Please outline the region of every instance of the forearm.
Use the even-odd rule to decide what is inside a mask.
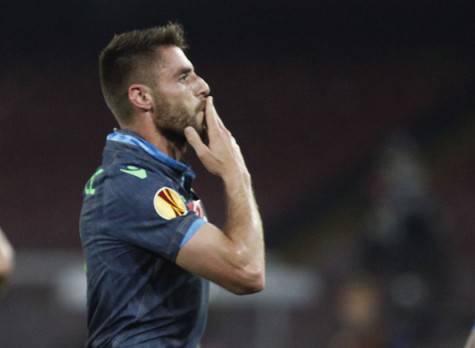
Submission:
[[[262,224],[253,192],[250,177],[238,144],[230,132],[226,128],[217,114],[212,101],[212,97],[207,97],[205,112],[209,142],[205,145],[195,129],[191,127],[185,128],[185,135],[189,144],[193,147],[198,157],[209,172],[220,177],[224,183],[227,214],[224,231],[221,231],[212,224],[205,225],[201,230],[200,234],[189,242],[179,254],[178,263],[188,269],[206,277],[233,292],[239,294],[251,293],[263,290],[265,282],[265,266],[264,241]],[[196,252],[206,250],[207,258],[196,260]]]
[[[223,178],[225,191],[227,214],[224,232],[236,247],[239,258],[239,262],[243,265],[258,273],[263,273],[265,268],[264,241],[262,222],[252,188],[250,176],[246,169],[239,173],[234,173]]]

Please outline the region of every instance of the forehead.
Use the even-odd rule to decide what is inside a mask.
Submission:
[[[185,69],[193,69],[193,66],[181,48],[174,46],[167,46],[165,47],[161,47],[158,49],[159,59],[159,66],[158,64],[159,75],[166,76],[173,75],[180,72]]]

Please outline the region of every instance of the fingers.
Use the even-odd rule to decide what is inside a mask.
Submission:
[[[206,106],[205,111],[206,121],[208,128],[209,131],[215,131],[219,128],[217,120],[217,113],[215,107],[214,109],[213,101],[211,96],[209,96],[206,100]]]
[[[204,154],[208,152],[208,148],[207,147],[202,141],[200,137],[195,129],[191,127],[187,127],[184,131],[185,136],[189,144],[192,146],[196,153],[198,157],[202,157]]]
[[[208,126],[210,130],[214,131],[219,129],[224,131],[227,130],[219,116],[215,108],[214,103],[213,97],[209,96],[206,101],[206,119]]]

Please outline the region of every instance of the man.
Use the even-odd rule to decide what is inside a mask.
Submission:
[[[14,254],[13,249],[2,229],[0,227],[0,285],[5,282],[8,277],[13,271],[14,258]]]
[[[161,27],[124,33],[114,37],[99,57],[101,86],[106,102],[121,128],[108,136],[101,165],[86,184],[80,223],[80,233],[87,264],[88,298],[88,347],[194,347],[198,345],[206,324],[209,280],[237,294],[253,293],[263,289],[265,276],[264,247],[262,224],[252,189],[250,176],[237,143],[216,112],[208,85],[196,72],[184,53],[186,45],[181,27],[175,23]],[[221,178],[224,184],[227,215],[225,227],[221,230],[207,221],[198,196],[191,188],[194,175],[190,168],[180,160],[189,143],[207,170]]]

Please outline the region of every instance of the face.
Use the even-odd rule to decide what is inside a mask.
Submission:
[[[206,82],[200,77],[196,73],[192,64],[185,55],[183,51],[177,47],[171,46],[159,48],[160,60],[156,82],[156,87],[153,91],[155,113],[154,114],[154,122],[157,129],[162,134],[180,143],[185,144],[184,129],[189,126],[194,127],[202,137],[206,134],[205,128],[204,113],[205,101],[210,91]]]

